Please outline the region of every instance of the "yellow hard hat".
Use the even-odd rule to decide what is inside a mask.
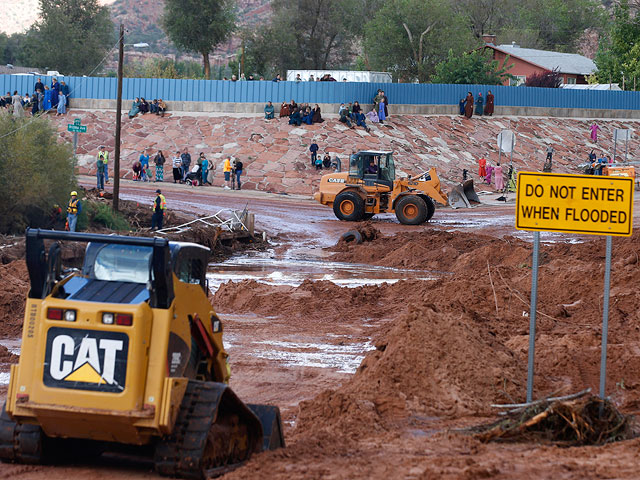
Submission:
[[[70,195],[73,196],[77,196],[77,192],[76,191],[72,191]]]

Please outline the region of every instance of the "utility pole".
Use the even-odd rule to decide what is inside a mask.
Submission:
[[[114,211],[118,211],[119,207],[119,194],[120,172],[120,158],[121,136],[122,97],[123,71],[124,45],[124,25],[120,23],[118,69],[117,99],[116,118],[115,144],[114,161],[114,175],[113,198],[113,203],[112,207]]]

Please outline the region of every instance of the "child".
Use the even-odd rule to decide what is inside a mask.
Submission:
[[[317,156],[315,160],[315,166],[316,170],[321,170],[323,165],[323,161],[321,157],[319,156]]]

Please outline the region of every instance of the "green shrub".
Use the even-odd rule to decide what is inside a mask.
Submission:
[[[122,214],[113,211],[110,204],[95,202],[89,202],[87,210],[89,210],[89,214],[92,224],[97,225],[101,225],[112,230],[119,231],[130,231],[130,225]]]
[[[57,143],[58,135],[47,118],[16,118],[7,113],[0,113],[0,234],[21,233],[27,227],[45,227],[44,223],[54,204],[59,204],[65,213],[71,190],[75,189],[75,177],[72,150],[70,145]]]

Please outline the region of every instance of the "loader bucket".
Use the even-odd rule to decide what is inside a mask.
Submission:
[[[473,180],[470,179],[461,184],[455,186],[448,196],[450,206],[455,209],[460,208],[470,208],[471,202],[480,203],[479,198],[476,193],[473,184]]]

